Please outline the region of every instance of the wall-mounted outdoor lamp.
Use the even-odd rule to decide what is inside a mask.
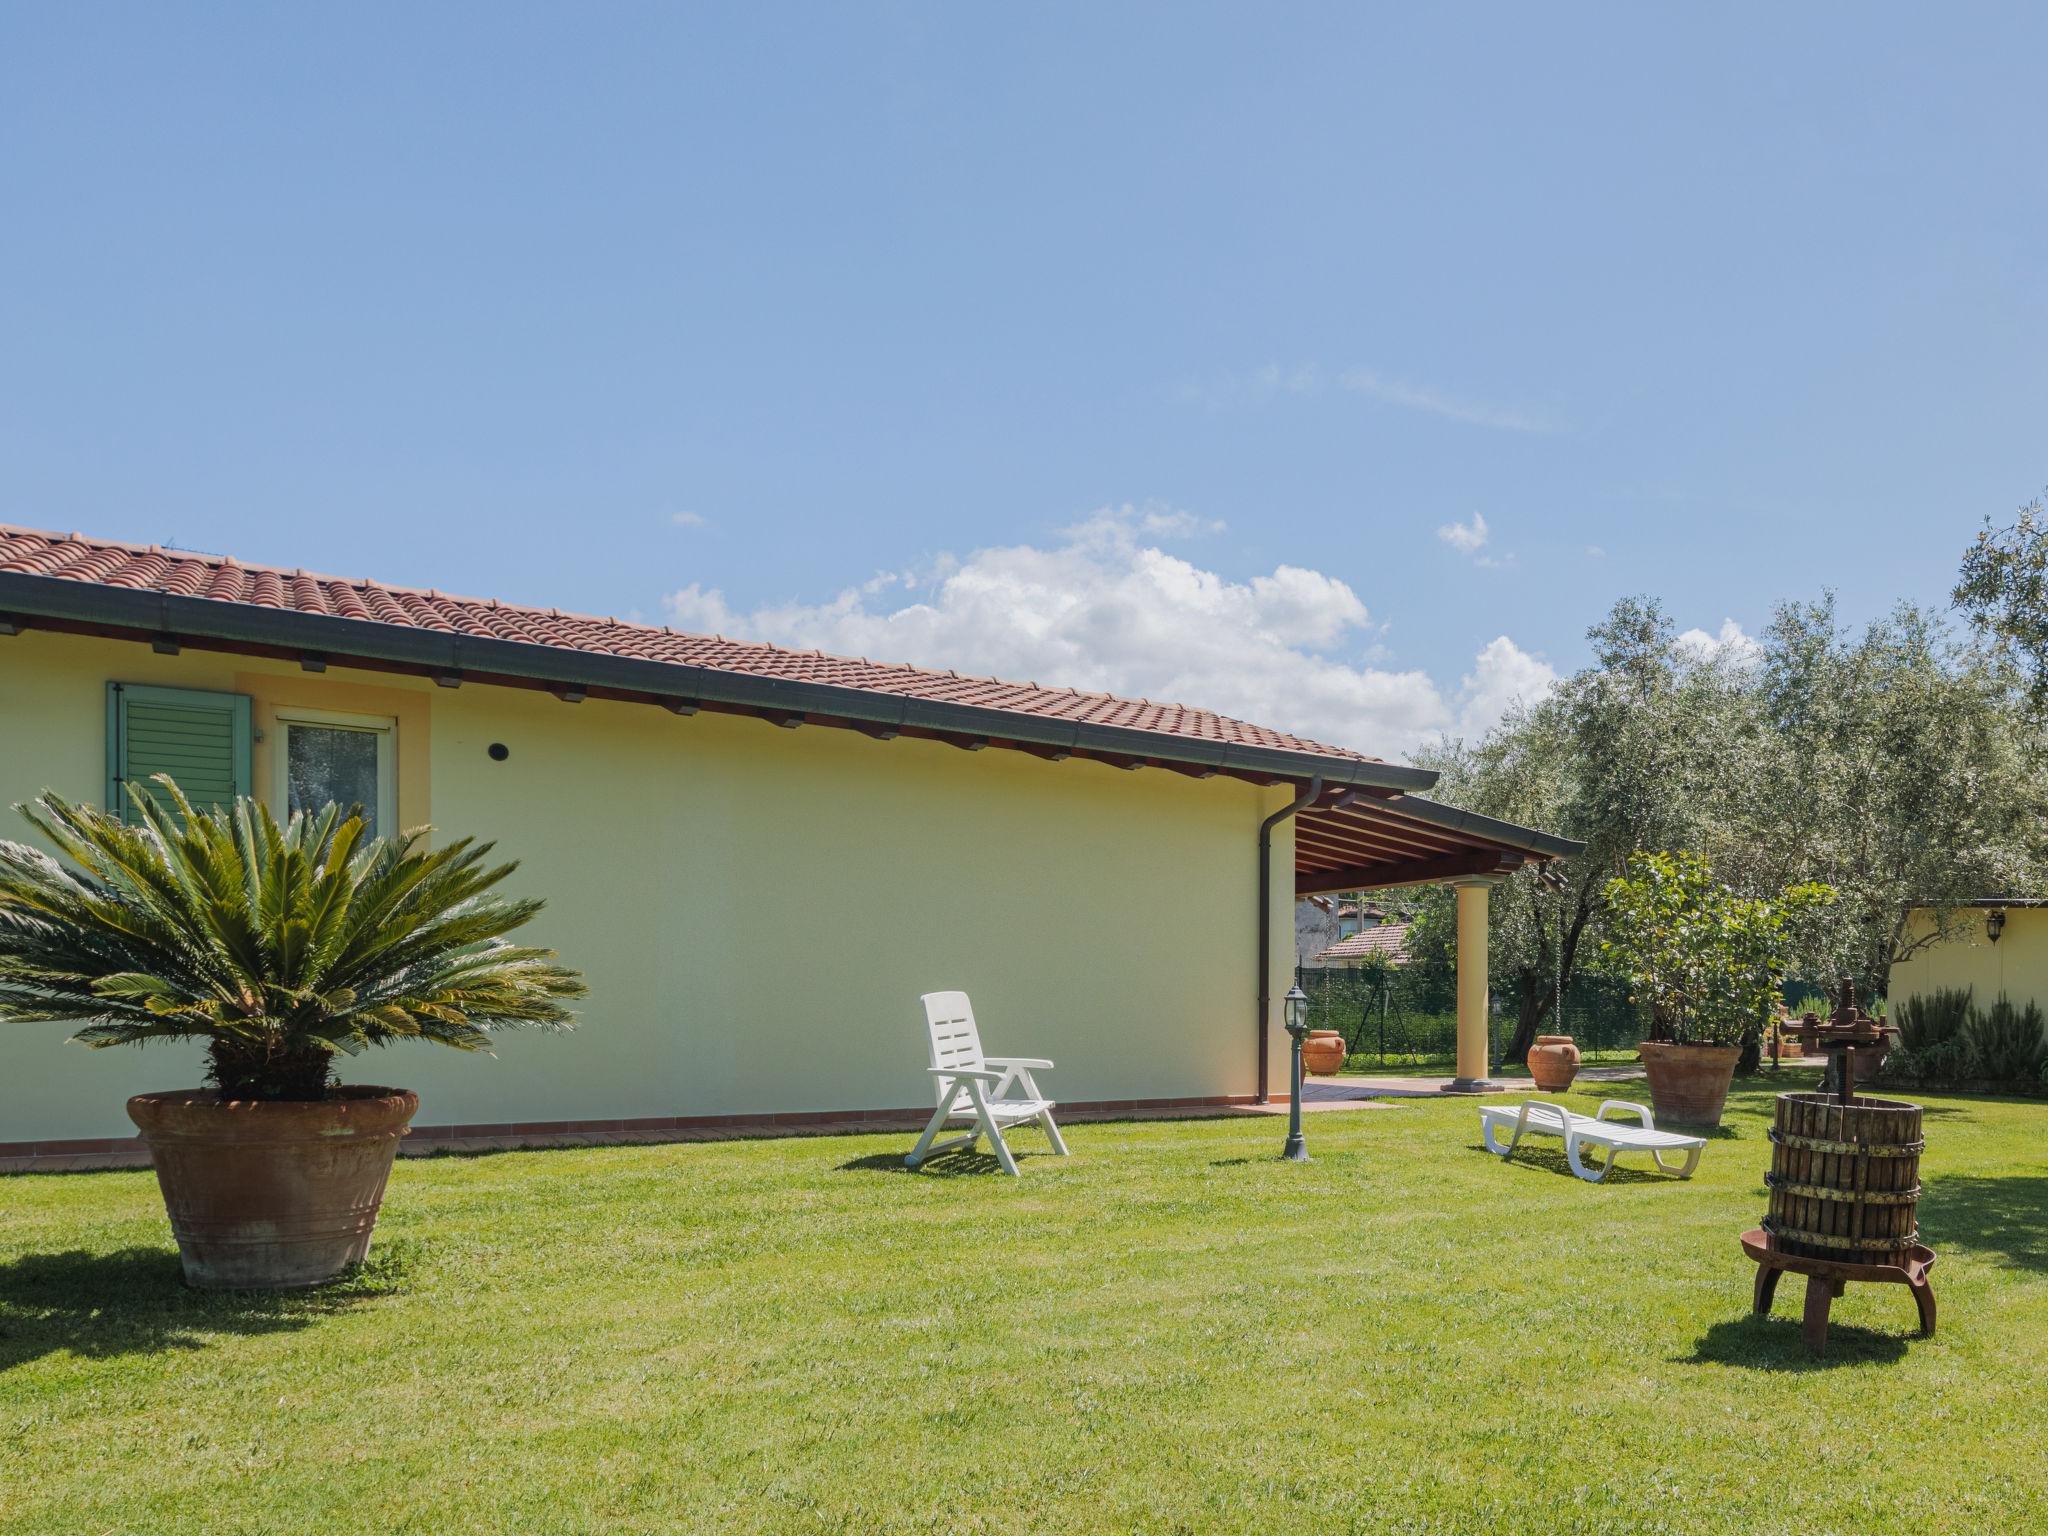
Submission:
[[[2005,909],[1995,909],[1988,916],[1986,922],[1986,931],[1991,943],[1997,943],[2006,925],[2007,915]]]
[[[1290,1075],[1290,1108],[1289,1129],[1282,1155],[1283,1160],[1308,1161],[1302,1127],[1302,1047],[1308,1029],[1307,998],[1297,982],[1283,997],[1283,1023],[1292,1040],[1292,1069]]]

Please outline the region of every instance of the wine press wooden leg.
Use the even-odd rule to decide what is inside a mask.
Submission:
[[[1918,1311],[1921,1336],[1932,1337],[1936,1330],[1936,1300],[1930,1284],[1924,1275],[1910,1285]]]
[[[1807,1279],[1802,1331],[1807,1346],[1816,1359],[1824,1356],[1832,1300],[1843,1290],[1841,1283],[1819,1275],[1809,1275]]]
[[[1754,1287],[1754,1313],[1767,1315],[1772,1309],[1776,1289],[1783,1271],[1774,1265],[1759,1264]]]

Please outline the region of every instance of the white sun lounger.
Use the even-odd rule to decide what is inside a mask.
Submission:
[[[1685,1179],[1693,1174],[1706,1143],[1704,1138],[1657,1130],[1649,1107],[1628,1101],[1603,1101],[1594,1117],[1588,1117],[1551,1102],[1531,1100],[1518,1106],[1487,1106],[1480,1109],[1485,1148],[1507,1159],[1525,1134],[1563,1137],[1569,1169],[1581,1179],[1599,1183],[1613,1167],[1617,1156],[1625,1152],[1650,1152],[1659,1169]],[[1590,1171],[1581,1157],[1582,1148],[1605,1148],[1606,1158],[1596,1171]],[[1640,1126],[1608,1120],[1610,1111],[1631,1111],[1640,1118]],[[1675,1168],[1665,1162],[1665,1153],[1685,1153],[1683,1165]],[[1499,1141],[1503,1131],[1511,1132],[1505,1145]]]

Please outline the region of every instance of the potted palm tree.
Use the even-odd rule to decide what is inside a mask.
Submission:
[[[208,1288],[299,1287],[325,1282],[365,1256],[395,1151],[419,1103],[410,1090],[337,1083],[335,1058],[409,1039],[480,1051],[502,1025],[572,1026],[564,1001],[586,990],[547,950],[512,945],[504,935],[531,920],[543,904],[494,892],[516,865],[487,863],[493,845],[464,838],[430,849],[423,830],[373,839],[360,812],[333,806],[280,823],[254,799],[197,811],[168,777],[158,776],[164,803],[130,785],[137,824],[48,792],[21,813],[68,864],[35,846],[0,840],[0,1018],[82,1024],[74,1039],[92,1048],[196,1038],[208,1046],[208,1088],[139,1094],[127,1106],[151,1152],[189,1284]]]
[[[1695,854],[1638,853],[1630,861],[1627,873],[1606,886],[1609,931],[1602,954],[1631,978],[1637,999],[1650,1004],[1653,1037],[1639,1045],[1656,1117],[1686,1124],[1718,1125],[1743,1045],[1758,1040],[1777,1010],[1795,925],[1835,899],[1832,887],[1811,883],[1789,887],[1771,900],[1744,897],[1712,879],[1707,863]]]

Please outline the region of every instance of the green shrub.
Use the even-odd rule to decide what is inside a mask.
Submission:
[[[1975,1012],[1972,988],[1941,989],[1900,1003],[1893,1018],[1900,1032],[1898,1046],[1887,1060],[1887,1075],[1913,1079],[1950,1080],[1971,1075],[1973,1068],[1968,1038],[1969,1020]]]
[[[537,916],[542,902],[495,892],[517,866],[488,864],[492,845],[463,837],[429,848],[426,828],[375,838],[358,810],[334,806],[293,816],[281,827],[267,808],[246,795],[221,808],[197,811],[168,776],[156,775],[163,797],[126,786],[140,825],[47,792],[21,814],[71,866],[36,847],[0,839],[0,1019],[80,1023],[75,1041],[95,1047],[178,1039],[207,1043],[211,1081],[225,1098],[318,1101],[332,1088],[334,1057],[405,1040],[423,1040],[469,1051],[487,1049],[492,1031],[514,1025],[567,1028],[573,1020],[563,1001],[584,994],[584,983],[545,949],[514,946],[504,936]]]
[[[1625,876],[1610,880],[1604,888],[1609,934],[1600,947],[1603,959],[1630,977],[1635,1000],[1648,1004],[1658,1025],[1676,1042],[1722,1046],[1754,1046],[1774,1013],[1789,964],[1795,923],[1806,921],[1836,900],[1834,888],[1814,882],[1789,887],[1770,900],[1748,899],[1714,878],[1706,859],[1694,853],[1637,853],[1630,858]]]
[[[1966,987],[1940,990],[1900,1002],[1893,1019],[1900,1031],[1900,1045],[1916,1054],[1957,1039],[1963,1032],[1973,1003],[1973,989]]]
[[[2029,1001],[2022,1009],[2002,995],[1988,1010],[1971,1009],[1964,1028],[1969,1074],[1996,1082],[2018,1085],[2038,1080],[2048,1062],[2048,1024],[2039,1005]]]

